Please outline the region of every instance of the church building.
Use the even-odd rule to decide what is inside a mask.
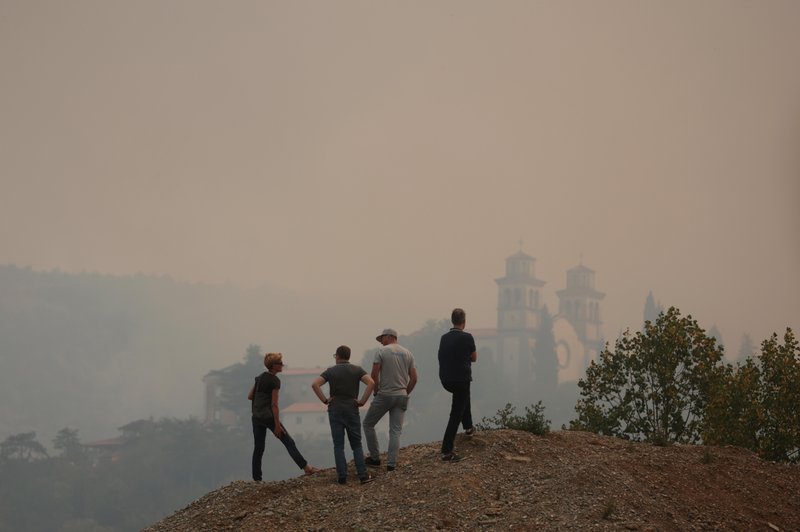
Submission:
[[[527,389],[535,388],[539,397],[555,391],[560,383],[576,381],[584,376],[586,367],[598,354],[603,346],[602,323],[600,303],[606,294],[595,290],[594,271],[581,263],[566,272],[566,287],[555,292],[558,298],[558,310],[554,315],[550,309],[545,313],[543,300],[545,282],[535,276],[535,258],[520,251],[506,259],[505,275],[495,280],[498,289],[497,304],[497,325],[495,329],[470,329],[476,340],[480,360],[491,360],[497,378],[517,397],[525,397]]]

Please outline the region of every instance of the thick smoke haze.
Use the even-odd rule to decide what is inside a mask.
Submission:
[[[566,270],[582,262],[597,272],[606,337],[640,326],[646,294],[720,331],[729,353],[734,355],[745,332],[757,343],[787,326],[800,327],[800,68],[800,3],[795,1],[407,2],[135,1],[4,1],[0,10],[0,262],[46,271],[165,275],[191,283],[267,286],[295,294],[312,308],[282,333],[303,340],[274,346],[267,337],[233,339],[215,367],[237,362],[250,342],[287,353],[294,365],[326,365],[335,346],[347,342],[357,354],[376,345],[372,337],[388,325],[408,335],[430,318],[444,318],[455,305],[468,309],[468,327],[495,327],[496,279],[504,274],[504,259],[521,249],[534,257],[551,313],[559,311],[554,291],[564,288]]]

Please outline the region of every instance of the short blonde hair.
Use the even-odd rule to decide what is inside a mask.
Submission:
[[[271,369],[273,365],[279,364],[283,365],[282,358],[283,354],[279,352],[277,353],[266,353],[264,360],[264,364],[267,369]]]

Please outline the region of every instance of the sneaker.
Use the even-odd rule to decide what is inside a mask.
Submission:
[[[338,484],[343,485],[345,485],[347,481],[347,478],[345,477],[341,477],[337,479]]]
[[[464,434],[469,437],[474,436],[476,430],[474,426],[469,428],[464,431]]]
[[[454,453],[449,453],[447,454],[443,454],[441,458],[442,462],[458,462],[466,459],[467,458],[462,456]]]
[[[360,478],[361,485],[362,484],[366,484],[374,481],[376,479],[375,478],[368,474],[367,475]]]
[[[393,466],[387,465],[386,469],[388,473],[389,472],[395,471],[396,467],[397,466]]]
[[[369,466],[370,467],[379,467],[381,463],[381,461],[368,456],[369,457],[365,457],[365,465]]]

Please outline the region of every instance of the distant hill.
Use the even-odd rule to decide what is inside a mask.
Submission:
[[[800,486],[800,466],[766,462],[744,449],[678,445],[660,447],[581,432],[563,431],[540,437],[524,432],[505,430],[480,432],[470,440],[459,434],[456,446],[469,459],[458,463],[442,463],[438,458],[439,442],[403,447],[397,471],[373,470],[378,479],[368,485],[359,485],[351,468],[351,481],[345,486],[336,485],[332,468],[314,476],[269,483],[236,481],[203,497],[145,530],[152,532],[208,530],[430,530],[435,529],[532,530],[800,530],[800,506],[796,505]]]
[[[203,376],[208,372],[241,361],[249,343],[287,347],[300,351],[314,349],[304,331],[310,314],[307,303],[292,293],[269,287],[247,290],[228,285],[219,286],[184,283],[165,277],[38,272],[9,265],[0,266],[0,440],[14,433],[36,431],[41,442],[48,444],[60,427],[78,428],[82,440],[115,436],[117,427],[143,417],[176,417],[201,416],[203,411]]]

